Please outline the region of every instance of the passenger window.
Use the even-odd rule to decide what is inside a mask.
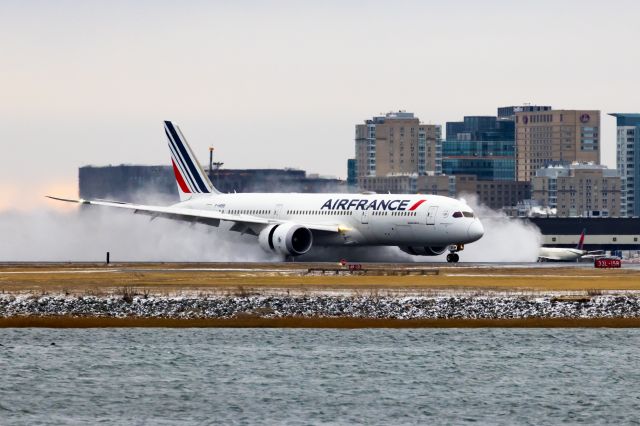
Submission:
[[[463,217],[463,214],[460,212],[454,212],[452,216],[455,218],[459,218]]]

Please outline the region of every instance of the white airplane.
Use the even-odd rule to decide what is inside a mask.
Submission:
[[[554,262],[576,262],[582,259],[593,259],[601,257],[606,257],[604,252],[600,250],[594,251],[587,251],[583,249],[585,233],[585,229],[583,229],[579,239],[579,241],[575,248],[545,247],[541,247],[539,251],[538,262],[545,262],[549,261]]]
[[[257,242],[265,250],[288,258],[305,254],[314,246],[398,246],[405,252],[413,255],[436,256],[448,251],[447,262],[458,262],[458,252],[464,249],[464,244],[479,240],[485,232],[480,221],[465,203],[451,198],[433,195],[397,194],[309,194],[287,193],[243,193],[223,194],[215,189],[197,160],[178,126],[168,120],[164,122],[171,158],[181,202],[170,206],[152,206],[101,200],[75,200],[48,196],[54,200],[131,210],[135,213],[184,221],[202,223],[217,227],[221,222],[231,222],[230,230],[257,236]]]

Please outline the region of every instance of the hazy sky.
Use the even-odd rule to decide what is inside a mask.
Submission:
[[[39,204],[44,193],[77,196],[77,167],[88,164],[168,164],[169,155],[162,128],[162,119],[176,120],[204,164],[209,144],[215,146],[218,159],[231,168],[291,166],[322,174],[346,176],[346,159],[354,154],[354,124],[378,113],[400,109],[415,112],[424,122],[442,124],[469,115],[494,115],[498,106],[527,103],[548,104],[558,108],[586,108],[602,110],[603,162],[615,167],[615,122],[606,112],[640,112],[640,23],[640,1],[496,1],[336,2],[90,1],[4,1],[0,1],[0,124],[4,160],[0,173],[0,210],[18,204],[30,207]]]

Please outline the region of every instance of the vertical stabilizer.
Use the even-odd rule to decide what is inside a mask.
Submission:
[[[181,201],[205,194],[219,194],[212,184],[196,158],[178,126],[170,121],[165,121],[164,125],[172,160],[172,165],[180,196]]]
[[[579,250],[583,250],[585,233],[586,229],[587,228],[583,229],[579,239],[579,241],[576,247]]]

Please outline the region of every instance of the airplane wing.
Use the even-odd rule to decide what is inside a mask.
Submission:
[[[93,205],[132,210],[133,213],[147,215],[153,218],[160,217],[176,220],[197,223],[201,223],[218,227],[221,221],[228,221],[234,223],[230,230],[245,233],[257,235],[266,225],[285,223],[282,220],[272,219],[242,214],[230,214],[209,210],[191,209],[182,207],[170,206],[151,206],[120,202],[116,201],[73,199],[68,199],[50,196],[46,197],[58,201],[75,203],[86,205]],[[328,225],[320,224],[298,223],[313,231],[330,232],[341,232],[339,225]]]
[[[603,258],[607,257],[606,253],[602,250],[598,250],[594,251],[590,251],[586,254],[582,256],[582,259],[596,259]]]
[[[546,256],[538,256],[538,258],[537,258],[539,262],[544,261],[561,261],[564,259],[558,258],[560,257]]]

